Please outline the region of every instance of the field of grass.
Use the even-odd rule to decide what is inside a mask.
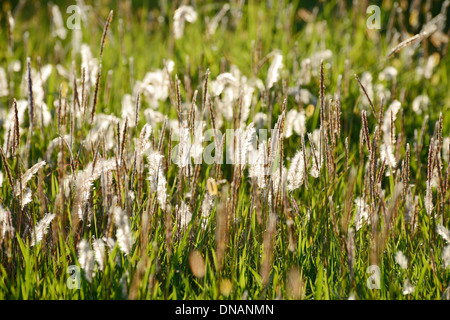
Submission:
[[[450,299],[450,115],[450,78],[448,1],[378,1],[380,29],[369,27],[368,1],[215,1],[60,1],[22,1],[0,3],[0,299],[446,299]]]

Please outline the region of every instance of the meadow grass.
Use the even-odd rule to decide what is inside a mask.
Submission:
[[[314,5],[281,1],[185,1],[186,8],[178,2],[124,1],[77,2],[82,11],[79,31],[66,28],[69,2],[13,2],[1,3],[0,58],[0,299],[449,299],[450,264],[449,201],[449,78],[447,1],[406,2],[382,1],[380,29],[368,29],[365,1],[353,8],[347,1],[318,2]],[[189,147],[183,137],[186,133],[198,150],[212,144],[225,157],[233,145],[239,156],[258,151],[249,146],[260,129],[273,129],[259,159],[255,164],[174,164]],[[200,144],[195,133],[196,121],[205,121],[205,130],[241,129],[230,141],[219,134]],[[80,289],[68,288],[69,266],[80,267]],[[375,265],[379,271],[379,288],[369,287],[370,276]],[[62,18],[63,27],[58,25],[58,11]],[[184,29],[176,31],[184,17]]]

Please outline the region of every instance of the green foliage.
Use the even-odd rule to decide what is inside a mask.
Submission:
[[[240,9],[235,1],[213,35],[208,34],[206,18],[211,19],[223,6],[223,2],[197,1],[198,19],[193,23],[186,23],[182,39],[173,38],[174,3],[170,2],[164,10],[151,1],[133,2],[132,8],[109,1],[93,1],[87,24],[82,20],[82,43],[88,44],[98,62],[104,23],[110,10],[114,10],[114,17],[105,42],[96,114],[105,113],[121,118],[122,96],[133,93],[134,85],[150,71],[163,68],[166,61],[175,61],[171,82],[177,74],[181,82],[181,100],[189,111],[193,91],[198,89],[197,106],[202,109],[203,83],[206,71],[210,69],[210,82],[235,65],[248,79],[259,78],[265,84],[273,49],[279,49],[283,57],[282,79],[266,92],[258,92],[246,124],[250,123],[257,112],[266,113],[269,119],[264,128],[272,129],[281,113],[286,88],[297,88],[301,62],[326,48],[332,52],[331,59],[324,61],[326,103],[340,90],[341,131],[333,151],[336,174],[332,175],[324,163],[319,179],[308,175],[308,185],[286,193],[274,213],[277,217],[274,233],[267,231],[271,207],[246,168],[240,181],[235,179],[237,166],[221,164],[221,177],[214,165],[201,164],[195,187],[195,202],[191,202],[194,170],[184,174],[179,192],[179,167],[169,161],[165,172],[170,210],[161,208],[146,176],[133,178],[135,142],[146,122],[145,111],[151,104],[142,93],[138,127],[128,128],[125,144],[125,168],[111,172],[111,193],[118,196],[129,221],[134,242],[130,253],[125,255],[117,244],[106,252],[103,270],[96,269],[90,283],[82,268],[80,289],[68,289],[69,265],[80,265],[78,244],[83,239],[115,238],[116,227],[110,208],[104,206],[105,196],[101,177],[93,182],[89,202],[90,221],[74,224],[74,191],[69,192],[62,207],[58,204],[64,192],[64,179],[81,172],[97,155],[103,159],[114,159],[117,155],[117,143],[108,151],[101,145],[83,145],[93,126],[88,120],[76,124],[70,144],[72,153],[62,144],[56,148],[42,172],[42,180],[37,175],[28,182],[33,200],[21,210],[20,201],[8,181],[6,163],[0,158],[3,181],[0,191],[0,206],[11,214],[15,233],[0,240],[0,299],[242,299],[264,299],[289,298],[290,270],[300,270],[303,299],[348,299],[351,295],[358,299],[442,299],[449,285],[450,271],[442,264],[445,243],[436,231],[437,223],[449,228],[449,195],[433,188],[434,213],[428,216],[425,207],[428,149],[441,111],[444,137],[448,136],[450,98],[448,93],[450,64],[445,45],[437,47],[427,38],[416,46],[410,57],[403,49],[391,59],[385,59],[394,42],[386,34],[402,27],[397,23],[389,30],[387,21],[393,6],[392,1],[382,2],[382,30],[367,30],[365,10],[355,8],[339,9],[339,1],[318,2],[316,17],[312,7],[304,8],[299,0],[287,5],[282,1],[270,1],[273,7],[268,9],[266,1],[249,1]],[[0,143],[5,153],[8,142],[6,115],[13,112],[13,98],[28,100],[28,92],[21,84],[26,82],[26,58],[30,56],[33,69],[51,63],[52,71],[44,86],[45,101],[51,115],[51,123],[42,127],[39,113],[34,129],[30,135],[28,108],[20,129],[20,151],[8,156],[6,161],[15,182],[30,167],[45,158],[49,142],[70,132],[73,98],[72,78],[63,77],[56,69],[57,64],[81,78],[81,55],[73,52],[73,31],[68,29],[66,39],[54,37],[50,6],[40,1],[26,4],[17,14],[12,32],[12,53],[8,49],[7,13],[16,9],[19,4],[2,3],[0,14],[0,66],[6,71],[10,93],[0,99]],[[367,111],[371,140],[379,118],[362,105],[363,94],[354,78],[366,72],[372,75],[374,84],[380,84],[403,105],[395,122],[399,142],[396,150],[397,166],[380,178],[383,195],[377,195],[379,225],[363,224],[360,230],[355,230],[356,198],[364,196],[369,153],[360,140],[362,109]],[[410,183],[413,197],[418,196],[416,227],[405,219],[406,201],[403,197],[394,211],[392,224],[386,223],[386,214],[394,199],[395,186],[401,182],[401,162],[406,160],[406,143],[411,147]],[[309,83],[301,86],[314,96],[312,114],[306,114],[306,133],[320,128],[320,74],[316,72]],[[207,178],[214,178],[218,186],[215,204],[202,229],[202,202],[208,193]],[[42,241],[30,246],[32,231],[47,212],[58,213]],[[288,166],[301,144],[300,135],[295,134],[283,140],[284,165]],[[231,203],[235,199],[235,207],[228,219],[226,236],[221,240],[218,231],[220,204]],[[192,219],[185,230],[176,219],[175,209],[182,201],[192,205]],[[376,262],[380,270],[381,288],[373,291],[367,287],[367,268]],[[194,277],[189,256],[195,249],[202,254],[204,277]],[[159,102],[156,109],[171,120],[177,119],[177,106],[167,99]],[[440,58],[430,78],[419,77],[417,73],[431,55]],[[58,132],[60,86],[67,101],[67,115],[63,119],[65,131]],[[420,115],[413,111],[412,104],[418,95],[427,95],[432,103]],[[388,65],[399,71],[395,83],[377,78]],[[373,261],[374,235],[386,231],[387,237]],[[308,109],[291,95],[287,95],[287,111]],[[354,270],[350,271],[349,228],[354,232]],[[399,250],[408,258],[408,268],[404,271],[394,259]],[[153,125],[152,138],[157,148],[163,122]],[[170,132],[167,126],[163,139],[163,155],[168,158]],[[269,253],[271,257],[268,281],[264,279],[264,263]],[[407,279],[416,289],[406,296],[402,290]],[[405,30],[412,36],[420,31],[407,20]],[[218,257],[218,239],[226,244],[223,258]],[[448,179],[448,162],[442,160],[442,179]],[[91,88],[86,119],[90,119],[93,92]],[[235,128],[234,122],[225,120],[221,130]],[[15,60],[20,61],[21,71],[10,71]],[[58,4],[65,22],[67,4]],[[377,111],[381,108],[381,99],[375,95],[374,104]],[[349,143],[347,169],[345,145],[346,137]],[[271,250],[265,247],[267,238],[273,239]],[[208,109],[204,118],[211,129]],[[403,15],[408,18],[409,10],[402,8]],[[415,152],[419,139],[424,145]],[[430,117],[421,131],[425,115]],[[175,97],[175,89],[171,87],[170,97]],[[28,41],[24,43],[24,32],[28,32]],[[434,16],[440,11],[433,6]],[[392,102],[392,95],[383,110]]]

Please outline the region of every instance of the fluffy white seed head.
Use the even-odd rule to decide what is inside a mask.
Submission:
[[[94,239],[93,242],[93,246],[95,258],[96,261],[100,270],[102,271],[104,270],[105,252],[105,244],[103,240],[101,239]]]
[[[12,221],[11,214],[9,210],[4,209],[2,205],[0,205],[0,239],[4,239],[7,233],[11,236],[15,235],[14,234],[14,228],[12,225]]]
[[[0,68],[0,97],[5,97],[9,95],[8,84],[8,83],[5,70],[1,67]]]
[[[178,215],[180,219],[180,226],[181,230],[186,230],[192,218],[192,214],[189,209],[189,206],[183,201],[181,201],[181,204],[178,211]]]
[[[45,234],[47,234],[51,221],[54,219],[56,215],[51,213],[47,213],[36,225],[34,230],[31,236],[31,241],[30,245],[33,246],[38,243],[42,240]]]
[[[32,179],[32,178],[37,172],[41,167],[45,166],[46,162],[44,161],[40,161],[25,172],[22,176],[21,180],[22,186],[21,184],[22,189],[20,189],[20,186],[19,181],[16,182],[15,191],[16,196],[19,196],[20,192],[23,192],[26,187],[28,181]]]
[[[67,31],[64,25],[64,24],[61,12],[58,6],[53,4],[52,9],[52,18],[54,26],[53,35],[58,37],[61,39],[65,39],[67,34]]]
[[[430,104],[430,100],[427,95],[419,95],[413,100],[412,105],[412,110],[419,115],[420,115],[425,111],[427,110]]]
[[[403,294],[406,295],[414,293],[415,290],[415,286],[412,285],[408,279],[407,278],[404,282],[403,287]]]
[[[296,154],[292,160],[291,163],[290,167],[288,171],[288,179],[287,177],[288,189],[290,191],[292,191],[298,188],[302,185],[304,179],[306,167],[305,166],[304,155],[302,150],[298,150]]]
[[[362,227],[365,222],[370,223],[369,216],[369,207],[367,203],[361,197],[357,197],[354,202],[356,208],[355,223],[356,232],[357,231]]]
[[[94,264],[95,262],[94,257],[94,253],[90,248],[89,242],[85,239],[83,239],[79,242],[78,247],[78,261],[80,265],[80,266],[84,271],[86,279],[91,284],[94,273]]]
[[[445,269],[450,268],[450,244],[444,248],[444,249],[442,253],[442,258],[444,266]]]
[[[271,54],[273,55],[273,59],[271,64],[269,68],[266,80],[266,85],[267,89],[268,89],[272,88],[275,83],[280,79],[280,74],[281,70],[283,67],[283,57],[279,51],[275,51]]]
[[[202,221],[201,225],[203,229],[206,229],[207,224],[214,205],[214,196],[210,195],[209,192],[206,192],[201,206],[201,213]]]
[[[165,210],[167,196],[166,189],[166,185],[167,183],[164,171],[162,159],[165,157],[157,151],[152,151],[148,157],[149,163],[148,167],[149,169],[148,176],[148,180],[150,180],[150,187],[151,191],[157,193],[157,199],[160,206],[162,210]]]
[[[130,253],[133,242],[130,225],[129,219],[125,211],[123,211],[121,207],[116,206],[111,210],[113,210],[114,220],[116,227],[116,235],[117,241],[119,245],[120,250],[126,255]]]
[[[447,228],[440,224],[438,224],[436,228],[437,233],[449,244],[450,244],[450,232]]]
[[[187,6],[183,5],[176,9],[174,14],[173,21],[174,33],[175,39],[180,39],[183,35],[185,23],[186,21],[190,23],[192,23],[196,21],[197,17],[197,13],[192,6]]]
[[[395,259],[396,263],[398,263],[402,269],[406,270],[408,266],[408,261],[406,257],[405,256],[402,251],[397,251],[396,256],[395,254]]]
[[[289,138],[293,133],[294,132],[298,135],[300,136],[305,134],[306,132],[306,117],[304,109],[299,112],[295,109],[291,109],[286,115],[285,123],[284,136],[285,138]]]

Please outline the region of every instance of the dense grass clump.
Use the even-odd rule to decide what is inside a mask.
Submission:
[[[0,299],[447,299],[450,295],[450,165],[449,110],[448,1],[380,2],[380,29],[369,28],[366,0],[353,7],[346,1],[328,1],[306,6],[298,1],[189,1],[157,2],[108,1],[64,2],[2,2],[0,13]]]

